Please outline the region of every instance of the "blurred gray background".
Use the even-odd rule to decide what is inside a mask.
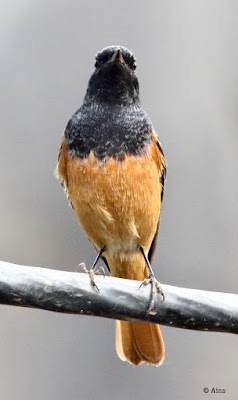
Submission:
[[[56,163],[61,134],[72,113],[81,105],[93,66],[95,53],[106,45],[121,44],[132,50],[137,57],[142,103],[152,120],[161,140],[169,164],[158,246],[154,261],[154,268],[160,281],[172,285],[235,293],[237,292],[238,194],[238,74],[237,38],[238,34],[238,1],[221,0],[141,0],[113,2],[109,0],[92,1],[80,0],[0,0],[1,95],[0,172],[1,187],[0,206],[0,259],[21,264],[47,267],[74,271],[77,264],[83,260],[90,266],[95,256],[94,250],[81,230],[53,173]],[[166,348],[166,360],[161,368],[143,366],[135,368],[117,358],[114,346],[114,321],[90,317],[63,315],[43,311],[1,306],[0,343],[0,398],[4,400],[60,400],[143,399],[148,398],[180,400],[210,398],[213,394],[203,394],[203,387],[225,388],[222,399],[236,399],[238,394],[237,371],[238,345],[236,335],[205,333],[162,327]]]

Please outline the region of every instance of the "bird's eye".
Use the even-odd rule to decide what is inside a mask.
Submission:
[[[136,68],[136,61],[134,57],[132,55],[128,54],[125,54],[123,55],[126,63],[132,70],[135,70]]]
[[[131,67],[134,71],[136,68],[136,61],[134,58],[131,66]]]
[[[103,55],[101,54],[97,56],[95,60],[95,63],[94,64],[97,69],[100,65],[101,66],[107,62],[110,57],[107,56],[109,55]]]

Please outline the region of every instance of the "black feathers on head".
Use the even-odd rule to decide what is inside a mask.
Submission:
[[[98,68],[109,61],[110,58],[112,57],[116,50],[120,49],[122,53],[123,58],[125,61],[126,65],[133,70],[137,69],[136,68],[136,60],[132,53],[126,48],[122,46],[116,46],[112,45],[114,46],[109,46],[103,49],[99,52],[97,54],[95,58],[95,67]]]
[[[110,46],[105,48],[96,55],[95,62],[95,70],[90,79],[85,99],[85,102],[94,101],[107,103],[113,105],[130,105],[139,103],[139,84],[135,73],[136,61],[132,53],[124,47],[120,46]]]
[[[104,160],[108,157],[116,157],[121,160],[126,154],[135,155],[142,154],[151,140],[152,126],[150,121],[147,115],[141,107],[139,99],[139,84],[135,73],[136,65],[136,61],[132,53],[124,47],[120,46],[110,46],[100,51],[96,56],[95,61],[95,69],[90,79],[83,104],[77,112],[72,117],[65,130],[65,137],[68,151],[72,156],[81,158],[88,157],[91,150],[99,160]]]

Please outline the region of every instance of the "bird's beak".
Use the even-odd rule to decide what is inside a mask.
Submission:
[[[113,55],[108,61],[110,63],[116,63],[125,64],[125,61],[123,57],[121,49],[120,48],[116,50]]]

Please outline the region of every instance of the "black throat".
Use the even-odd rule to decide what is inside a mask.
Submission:
[[[134,72],[129,69],[129,67],[116,63],[107,65],[95,70],[89,81],[87,92],[85,97],[84,102],[85,103],[99,102],[112,105],[123,105],[127,107],[140,104],[139,96],[139,87],[138,80]]]
[[[138,81],[135,75],[127,67],[116,64],[112,64],[102,68],[95,70],[90,80],[84,102],[82,106],[72,117],[68,123],[65,132],[65,138],[68,151],[72,157],[84,158],[89,156],[91,150],[98,159],[103,160],[109,157],[117,157],[122,160],[126,153],[129,155],[138,155],[143,153],[151,140],[152,130],[152,126],[148,116],[140,106]]]

